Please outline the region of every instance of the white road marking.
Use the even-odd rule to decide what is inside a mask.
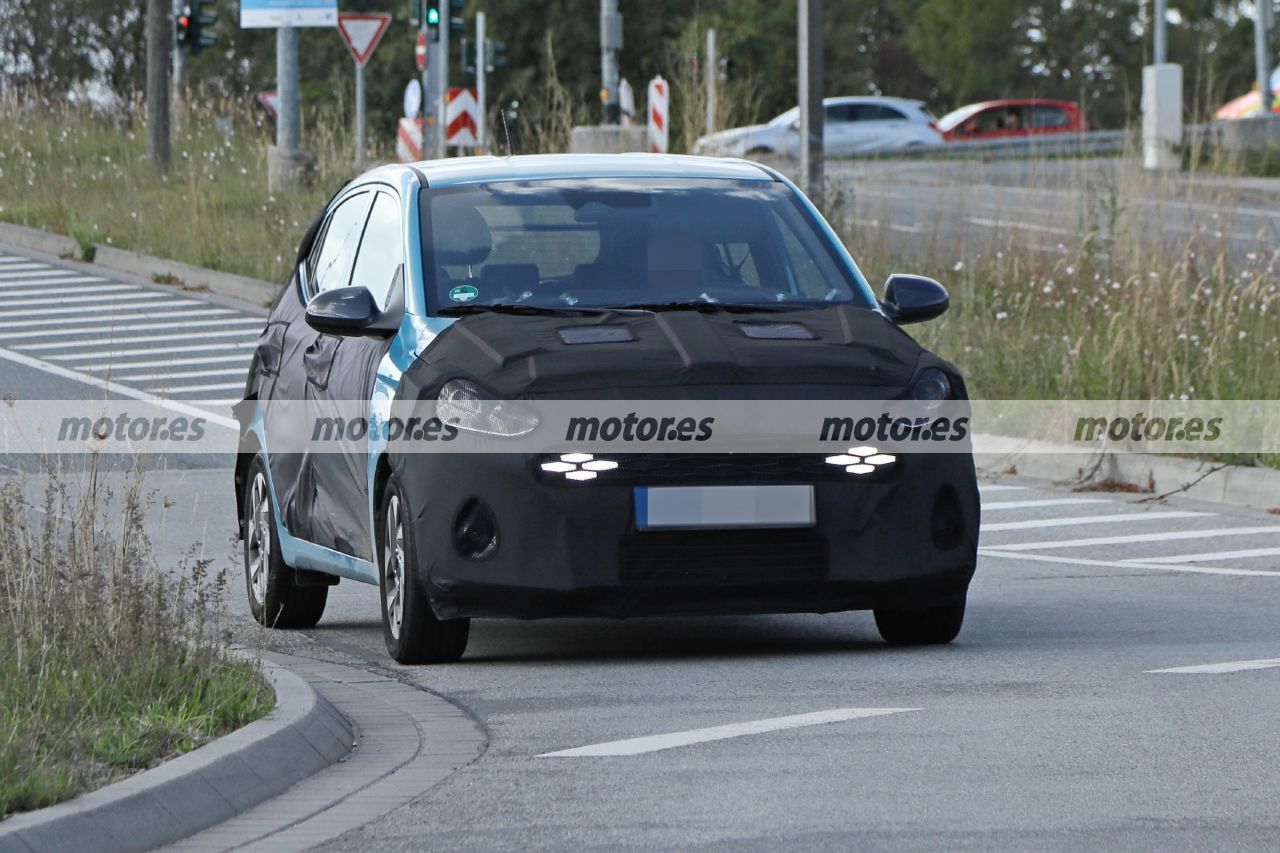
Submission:
[[[1216,515],[1211,513],[1188,511],[1155,511],[1151,512],[1071,517],[1059,517],[1011,522],[1005,522],[981,525],[982,532],[995,532],[1081,525],[1086,524],[1093,525],[1098,524],[1123,523],[1211,516]]]
[[[1168,563],[1184,563],[1264,557],[1280,556],[1280,548],[1261,548],[1253,549],[1192,554],[1186,554],[1148,559],[1147,562]]]
[[[100,309],[121,302],[149,299],[155,299],[155,293],[95,293],[94,295],[70,296],[58,295],[54,296],[46,295],[42,298],[11,299],[0,299],[0,307],[6,308],[25,306],[35,306],[53,304],[62,305],[84,303],[104,303],[101,305],[80,305],[76,308],[39,311],[12,312],[9,316],[28,316],[58,313],[73,313],[77,311]],[[129,308],[143,307],[136,305],[128,305]],[[170,303],[158,302],[156,306]]]
[[[1219,567],[1165,564],[1146,562],[1124,562],[1004,551],[983,547],[978,552],[981,556],[1079,566],[1129,570],[1137,568],[1181,573],[1261,577],[1280,577],[1280,571],[1254,570]]]
[[[211,345],[143,348],[127,350],[94,351],[93,355],[99,358],[152,353],[157,354],[199,351],[203,352],[256,346],[259,334],[251,328],[233,331],[213,332],[202,331],[200,335],[201,340],[217,338],[242,338],[241,343],[221,342]],[[85,345],[102,343],[96,334],[87,339],[22,345],[22,351],[30,351],[75,348],[75,353],[47,356],[52,360],[73,360],[85,357]],[[113,339],[112,344],[122,344],[190,340],[191,334],[166,334]]]
[[[1012,485],[994,484],[985,484],[979,483],[979,489],[982,494],[990,493],[1012,491],[1023,491],[1029,487]]]
[[[0,272],[0,279],[9,278],[11,272],[16,271],[43,270],[53,270],[54,268],[48,265],[34,262],[27,262],[25,263],[18,263],[12,264],[6,267],[3,272]],[[64,270],[57,270],[60,272]]]
[[[238,430],[240,425],[234,418],[213,414],[203,407],[192,405],[192,401],[187,402],[168,399],[102,379],[73,371],[61,366],[39,360],[8,349],[0,348],[0,358],[54,375],[59,377],[81,382],[124,397],[150,403],[192,417],[201,417],[212,423],[231,429]]]
[[[238,363],[247,365],[251,358],[251,353],[245,352],[237,355],[202,357],[198,358],[151,360],[115,363],[101,362],[92,365],[86,364],[73,365],[75,369],[89,371],[127,371],[179,365],[182,366],[189,365],[225,363]],[[148,350],[134,351],[143,354],[152,352]]]
[[[1039,225],[1033,223],[1001,219],[996,220],[978,217],[966,217],[965,221],[982,227],[999,228],[1013,228],[1060,235],[1067,235],[1072,233],[1069,229],[1049,226]]]
[[[46,273],[33,273],[20,276],[13,276],[11,280],[0,281],[0,288],[6,288],[29,287],[36,284],[50,286],[55,285],[61,287],[67,285],[77,285],[77,289],[82,289],[83,285],[107,281],[103,277],[63,275],[50,275]]]
[[[851,223],[862,226],[877,228],[885,228],[889,230],[913,234],[920,233],[924,231],[923,227],[890,222],[882,222],[876,218],[871,220],[854,218],[849,220]]]
[[[38,325],[42,323],[51,323],[72,322],[62,318],[66,315],[80,315],[89,322],[102,322],[106,319],[101,310],[95,310],[93,306],[79,306],[64,308],[48,308],[33,310],[11,311],[0,311],[0,319],[45,316],[59,318],[42,321],[33,321],[23,324],[6,324],[10,325]],[[146,308],[165,308],[173,306],[189,306],[203,304],[195,300],[175,299],[171,297],[158,298],[154,293],[145,296],[153,301],[123,306],[128,310],[136,310]],[[41,301],[48,304],[48,299]]]
[[[175,387],[163,389],[168,393],[188,393],[221,390],[229,390],[244,389],[247,377],[238,382],[208,385],[195,385]]]
[[[126,381],[135,382],[190,378],[198,378],[216,376],[240,376],[243,380],[246,376],[248,365],[248,359],[242,359],[242,367],[238,369],[215,369],[195,371],[173,372],[125,376]],[[241,381],[236,387],[243,387],[245,383]]]
[[[193,324],[191,320],[176,323],[124,324],[97,331],[98,341],[105,343],[118,343],[129,342],[130,338],[114,338],[115,335],[126,332],[168,329],[191,329]],[[47,330],[8,333],[3,337],[7,340],[82,335],[87,331],[83,329],[52,328]],[[233,317],[229,318],[204,320],[200,321],[200,336],[204,336],[204,329],[213,325],[242,324],[251,324],[258,327],[265,325],[264,321],[260,318]],[[192,313],[199,315],[207,312],[170,312],[145,315],[153,317],[182,317]],[[128,315],[116,315],[112,320],[130,319]],[[236,313],[230,310],[214,312],[224,314]],[[57,321],[44,321],[41,325]],[[70,320],[62,320],[63,323],[74,322]]]
[[[774,718],[615,741],[540,754],[536,757],[572,757],[627,756],[652,752],[700,743],[768,732],[920,710],[919,708],[843,708]]]
[[[52,291],[48,288],[29,286],[23,289],[0,291],[1,305],[13,304],[9,299],[13,297],[42,296],[50,300],[55,300],[61,303],[73,300],[83,301],[95,297],[77,295],[81,293],[92,294],[143,290],[137,285],[117,284],[119,285],[100,285],[90,288],[81,288],[70,292],[77,294],[71,296],[63,295],[67,292],[63,289]]]
[[[87,356],[119,355],[120,350],[96,350],[102,346],[116,347],[133,343],[148,343],[164,341],[191,341],[191,334],[142,334],[136,337],[123,337],[125,332],[145,332],[156,329],[191,329],[191,323],[147,323],[111,329],[113,336],[105,340],[98,337],[68,341],[51,341],[47,343],[24,343],[23,350],[78,350],[72,355],[48,356],[54,360],[82,359]],[[259,337],[259,330],[266,325],[260,318],[230,318],[218,320],[206,320],[200,324],[202,330],[214,325],[243,325],[244,329],[237,329],[232,332],[200,332],[201,341],[210,338],[250,338],[256,342]],[[142,352],[190,352],[194,350],[215,350],[219,347],[231,346],[224,342],[210,347],[186,347],[163,350],[156,348]],[[81,333],[85,335],[89,331],[82,328]]]
[[[1280,658],[1272,658],[1218,663],[1148,670],[1145,674],[1220,674],[1280,667]]]
[[[192,321],[160,327],[142,327],[142,325],[123,325],[125,320],[159,320],[177,318],[197,318],[197,316],[212,316],[237,313],[231,309],[213,310],[181,311],[149,311],[145,314],[114,314],[107,318],[100,316],[77,316],[47,320],[19,321],[19,323],[5,323],[6,327],[35,327],[35,325],[52,325],[53,329],[47,329],[42,332],[16,332],[5,336],[6,341],[12,341],[16,338],[45,338],[60,333],[64,325],[82,325],[90,323],[102,323],[106,327],[96,334],[109,334],[125,329],[196,327]],[[197,333],[198,329],[192,328],[192,333]],[[201,327],[207,324],[201,321]]]
[[[1076,505],[1104,503],[1108,502],[1101,499],[1091,498],[1058,498],[1054,499],[1042,499],[1019,501],[993,502],[984,502],[981,507],[983,511],[992,510],[1001,510]]]
[[[991,549],[1003,551],[1023,551],[1125,544],[1238,536],[1246,536],[1272,534],[1280,534],[1280,524],[1261,527],[1243,527],[1202,530],[1186,530],[1104,537],[1098,537],[1070,540],[1055,540],[994,546],[987,546]],[[1134,562],[1142,562],[1146,558],[1137,558]]]

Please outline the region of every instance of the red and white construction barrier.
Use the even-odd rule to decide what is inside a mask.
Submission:
[[[423,159],[423,120],[419,118],[402,118],[399,122],[396,146],[397,160],[403,163],[419,161]]]
[[[473,148],[478,146],[478,115],[479,111],[475,90],[467,88],[449,88],[446,110],[446,135],[447,145],[456,147]]]
[[[669,149],[669,84],[659,75],[651,80],[648,87],[647,104],[648,121],[647,129],[648,150],[653,153],[667,153]]]

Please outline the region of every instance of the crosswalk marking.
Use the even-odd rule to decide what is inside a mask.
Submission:
[[[134,331],[182,328],[192,330],[195,334],[194,321],[189,320],[182,322],[127,325],[114,325],[99,332],[105,342],[124,342],[129,338],[117,338],[113,336]],[[4,336],[6,341],[57,336],[84,335],[86,330],[77,329],[54,328],[45,330],[9,333]],[[203,337],[203,329],[211,325],[232,324],[243,325],[247,324],[259,328],[263,325],[261,318],[232,317],[203,320],[199,323],[200,333]],[[207,316],[209,312],[198,311],[192,312],[174,312],[149,314],[144,316],[160,318],[186,317],[190,315],[199,316]],[[126,320],[128,316],[116,315],[112,321]],[[211,312],[221,314],[235,314],[233,310]],[[50,320],[35,325],[46,325]],[[73,321],[63,319],[62,323],[68,323]]]
[[[1236,568],[1144,562],[1132,562],[1069,557],[1056,555],[1015,552],[986,547],[981,547],[978,553],[983,556],[1003,558],[1012,560],[1051,563],[1075,566],[1128,570],[1143,569],[1193,574],[1238,576],[1243,577],[1280,577],[1280,571],[1244,569]]]
[[[253,354],[246,351],[235,355],[213,356],[177,359],[142,360],[116,363],[105,361],[93,364],[82,364],[74,365],[75,369],[93,372],[128,371],[151,369],[168,366],[185,366],[202,364],[233,363],[248,364]],[[140,350],[139,354],[149,354],[150,351]]]
[[[77,311],[100,309],[121,302],[134,302],[138,300],[154,299],[154,293],[105,293],[89,296],[56,296],[59,305],[75,304],[79,307],[64,309],[55,309],[21,312],[12,312],[9,316],[28,316],[58,313],[73,313]],[[0,307],[8,308],[13,307],[46,305],[50,302],[47,294],[44,298],[8,299],[0,299]],[[154,305],[172,304],[165,302],[155,302]],[[103,303],[102,305],[86,304],[81,303]],[[137,305],[130,305],[129,308],[141,307]]]
[[[1167,564],[1200,562],[1265,557],[1280,556],[1280,548],[1260,548],[1229,551],[1224,551],[1194,554],[1187,554],[1146,559],[1147,562],[1168,563]]]
[[[1092,498],[1057,498],[1053,499],[1039,499],[1020,501],[992,502],[985,502],[981,505],[983,510],[1001,510],[1076,505],[1106,503],[1104,500]]]
[[[1143,543],[1193,539],[1280,534],[1280,523],[1263,527],[1243,527],[1200,530],[1167,531],[1155,533],[1067,540],[1054,540],[993,546],[986,546],[986,550],[993,550],[1009,552]],[[1146,562],[1145,558],[1140,558],[1134,562]]]
[[[117,329],[132,328],[136,329],[142,327],[123,327],[122,322],[129,320],[160,320],[177,318],[182,315],[186,318],[197,318],[197,316],[214,316],[237,313],[231,309],[199,309],[191,311],[148,311],[142,314],[112,314],[103,332],[110,333]],[[57,332],[60,328],[70,324],[79,325],[98,323],[104,323],[104,317],[100,316],[73,316],[51,320],[20,320],[16,323],[5,323],[10,328],[30,328],[39,325],[51,325],[58,328],[50,329],[43,332],[17,332],[4,336],[11,341],[15,338],[24,337],[46,337]],[[195,323],[180,324],[195,328]]]
[[[141,354],[156,354],[190,352],[197,351],[202,352],[255,346],[259,335],[256,327],[237,330],[217,332],[201,331],[200,340],[231,338],[239,338],[241,342],[226,342],[221,340],[211,345],[196,345],[169,347],[157,347],[96,352],[95,357],[108,358]],[[48,355],[49,360],[75,360],[83,357],[86,340],[74,340],[22,345],[23,351],[38,351],[56,349],[76,349],[73,353]],[[191,340],[191,334],[176,335],[175,334],[136,336],[114,339],[111,343],[124,344]],[[101,343],[94,338],[93,343]]]
[[[221,390],[229,390],[244,389],[247,377],[238,382],[207,385],[202,384],[172,387],[164,389],[166,393],[188,393]]]
[[[69,315],[80,315],[89,322],[103,322],[105,318],[102,310],[95,310],[94,306],[77,305],[73,307],[43,308],[35,310],[9,311],[0,311],[0,319],[28,317],[55,317],[59,318]],[[195,300],[167,298],[156,299],[151,293],[145,297],[153,301],[122,306],[129,311],[147,308],[165,308],[173,306],[189,306],[206,304]],[[62,319],[52,319],[48,320],[27,322],[26,326],[53,323],[69,322]],[[111,314],[119,320],[131,316],[138,316],[145,319],[145,315],[125,315]]]
[[[0,272],[0,278],[9,278],[11,273],[15,271],[50,270],[55,269],[47,265],[36,263],[18,263],[9,266],[2,272]]]
[[[1280,657],[1271,659],[1261,659],[1197,665],[1148,670],[1144,674],[1222,674],[1280,667]]]
[[[123,378],[133,382],[179,379],[189,379],[219,376],[219,377],[238,376],[243,380],[247,378],[248,361],[246,360],[240,369],[214,369],[194,371],[155,373],[151,374],[133,375]],[[243,387],[245,383],[241,381],[237,387]]]
[[[79,286],[91,283],[96,283],[105,281],[102,277],[82,276],[50,276],[42,273],[22,276],[20,281],[16,275],[12,280],[0,280],[0,288],[4,289],[22,287],[29,287],[35,284],[50,286],[55,285],[61,287],[67,285],[75,285]]]
[[[1029,487],[1004,484],[991,484],[979,483],[979,489],[982,494],[1011,491],[1025,491]]]
[[[1198,517],[1213,517],[1213,513],[1189,511],[1154,511],[1150,512],[1052,518],[982,524],[981,528],[983,532],[997,532],[1069,526],[1140,522]]]

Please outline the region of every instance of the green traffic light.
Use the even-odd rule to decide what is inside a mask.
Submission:
[[[427,13],[427,23],[432,26],[437,26],[440,21],[440,14],[438,8],[430,8]]]

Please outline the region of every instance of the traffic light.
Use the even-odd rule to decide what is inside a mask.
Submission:
[[[460,45],[462,64],[464,72],[474,74],[477,69],[476,43],[471,39],[465,37],[461,39]]]
[[[205,7],[213,4],[208,0],[191,0],[178,16],[176,23],[176,39],[179,49],[186,49],[193,56],[217,44],[217,36],[206,32],[206,28],[211,28],[216,25],[218,18],[214,12],[205,11]]]
[[[438,7],[434,6],[429,6],[426,12],[426,20],[428,39],[432,42],[439,42],[439,34],[440,16]]]
[[[449,0],[449,11],[450,15],[449,24],[451,33],[459,33],[465,31],[465,22],[461,15],[466,0]]]
[[[485,53],[486,65],[486,70],[491,73],[497,68],[506,66],[507,62],[506,53],[506,46],[505,42],[492,39],[486,39]]]

